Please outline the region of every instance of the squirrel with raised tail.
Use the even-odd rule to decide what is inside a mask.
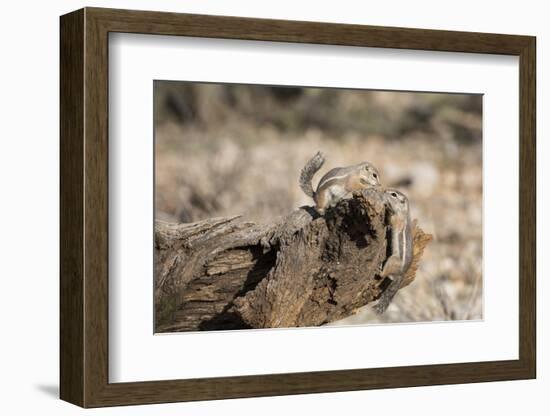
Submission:
[[[389,188],[382,191],[383,199],[389,214],[389,231],[388,243],[391,253],[384,263],[380,274],[382,278],[389,277],[392,281],[381,295],[374,309],[379,314],[384,313],[402,284],[404,276],[412,263],[413,253],[412,225],[410,217],[408,198],[401,192],[395,189]],[[299,182],[303,191],[315,201],[317,210],[321,215],[329,207],[334,205],[339,201],[351,196],[354,191],[380,187],[379,174],[375,167],[367,161],[352,166],[335,168],[331,170],[322,177],[315,191],[312,186],[312,178],[324,163],[325,159],[321,152],[317,152],[314,157],[309,160],[301,171]]]
[[[312,181],[315,174],[324,164],[325,158],[321,152],[317,152],[306,164],[301,172],[299,182],[301,188],[305,194],[313,198],[316,204],[317,211],[321,214],[329,207],[333,206],[340,200],[350,197],[354,191],[363,189],[376,188],[380,186],[379,174],[376,168],[368,162],[364,162],[354,165],[346,167],[339,167],[332,169],[323,176],[320,180],[315,191],[313,190]]]
[[[391,254],[387,259],[383,267],[381,274],[382,277],[389,277],[393,280],[382,294],[377,304],[374,308],[378,314],[383,314],[400,288],[405,274],[409,268],[411,264],[413,256],[413,249],[412,228],[409,211],[409,202],[406,196],[398,190],[392,189],[386,189],[384,193],[384,198],[389,211],[390,238],[388,242],[391,248]]]

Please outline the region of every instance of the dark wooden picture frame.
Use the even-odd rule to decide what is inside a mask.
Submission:
[[[61,93],[61,142],[60,317],[60,395],[63,400],[85,407],[89,407],[344,391],[369,389],[526,379],[536,378],[536,214],[535,81],[536,43],[534,37],[522,36],[351,25],[106,9],[86,8],[61,16]],[[108,376],[108,42],[109,32],[115,32],[355,46],[510,55],[518,56],[520,69],[520,141],[519,274],[519,359],[515,360],[298,373],[123,383],[110,383]]]

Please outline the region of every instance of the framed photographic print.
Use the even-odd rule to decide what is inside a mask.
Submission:
[[[522,379],[536,376],[535,291],[535,37],[90,8],[61,16],[61,399],[85,407],[91,407]]]

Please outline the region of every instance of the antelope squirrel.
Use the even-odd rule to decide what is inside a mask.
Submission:
[[[301,171],[299,182],[301,188],[305,194],[313,198],[316,204],[317,211],[322,215],[326,208],[334,205],[339,201],[350,196],[353,191],[362,189],[375,188],[380,186],[379,175],[378,171],[372,164],[365,162],[346,167],[338,167],[331,170],[324,175],[320,180],[314,192],[312,185],[312,179],[315,174],[324,164],[325,158],[321,152],[317,152],[306,164]]]
[[[382,294],[377,304],[374,308],[378,314],[384,313],[395,295],[401,286],[404,275],[411,265],[413,255],[412,230],[409,209],[409,203],[407,197],[402,193],[394,189],[387,189],[384,193],[384,198],[389,210],[390,236],[391,254],[386,261],[381,273],[381,277],[389,277],[393,280]]]

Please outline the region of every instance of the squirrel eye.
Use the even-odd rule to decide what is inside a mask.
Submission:
[[[394,191],[393,193],[392,191],[391,196],[396,197],[397,197],[397,195]]]
[[[376,179],[378,176],[376,173],[373,173],[373,177]]]

